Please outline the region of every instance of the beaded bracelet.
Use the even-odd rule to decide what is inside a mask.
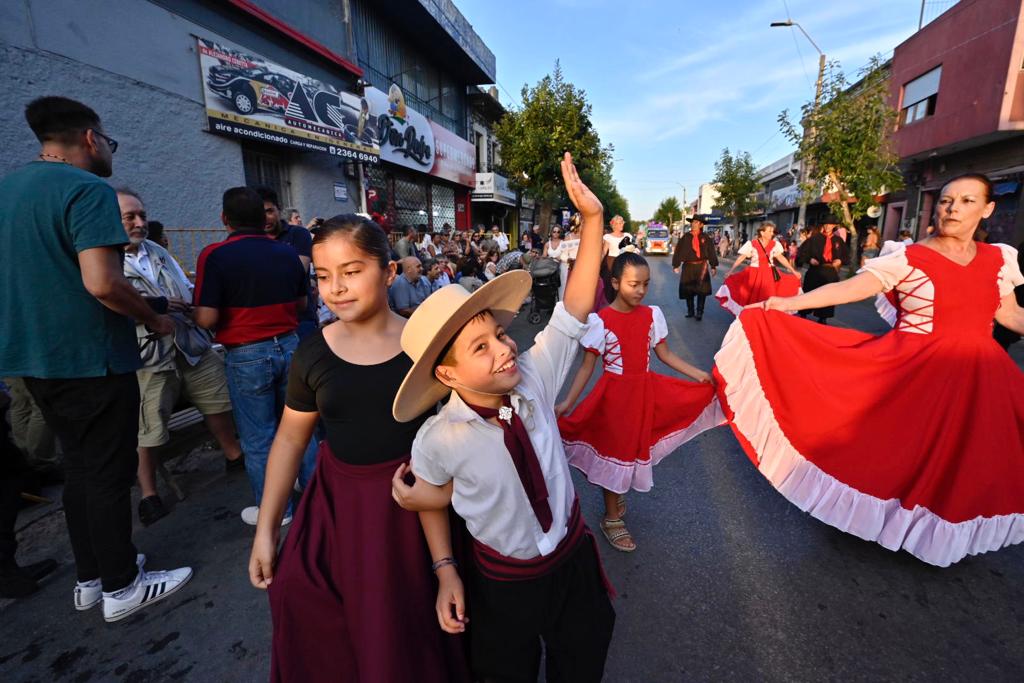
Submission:
[[[433,563],[431,566],[432,571],[436,572],[439,568],[450,565],[458,568],[458,562],[454,558],[449,556],[450,557],[445,557]]]

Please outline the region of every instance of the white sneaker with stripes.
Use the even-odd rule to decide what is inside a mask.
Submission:
[[[172,570],[147,572],[140,569],[135,581],[124,589],[111,593],[103,592],[103,609],[105,622],[113,622],[123,619],[142,608],[155,603],[169,596],[181,588],[189,581],[193,574],[190,566]]]
[[[74,591],[74,601],[75,609],[79,611],[84,611],[89,609],[100,603],[103,596],[100,578],[84,582],[77,582]],[[137,566],[141,572],[145,564],[146,560],[146,555],[139,553],[136,559]]]

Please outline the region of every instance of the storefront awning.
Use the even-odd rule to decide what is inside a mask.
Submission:
[[[492,202],[512,206],[516,205],[516,193],[509,188],[507,179],[502,175],[495,173],[477,173],[475,186],[472,195],[472,202]]]

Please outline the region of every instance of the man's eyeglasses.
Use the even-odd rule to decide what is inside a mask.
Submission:
[[[96,135],[104,139],[108,145],[110,149],[111,154],[115,153],[117,149],[119,144],[116,140],[93,128],[88,129]]]

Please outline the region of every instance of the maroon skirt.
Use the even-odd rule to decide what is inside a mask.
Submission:
[[[470,680],[463,638],[442,632],[435,611],[437,583],[430,570],[430,556],[417,514],[402,510],[391,497],[391,477],[408,456],[370,467],[345,464],[334,456],[325,442],[321,442],[316,470],[302,498],[280,554],[269,595],[273,624],[271,681],[387,683],[412,680],[441,683]]]

